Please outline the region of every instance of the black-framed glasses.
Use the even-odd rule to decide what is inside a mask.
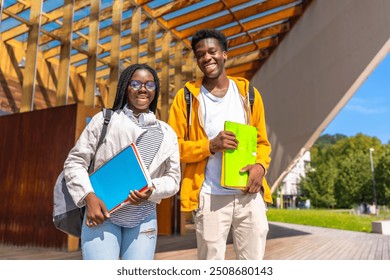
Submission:
[[[137,91],[141,89],[143,85],[146,89],[146,90],[150,92],[155,91],[156,87],[156,83],[153,81],[148,81],[145,83],[140,82],[142,81],[136,80],[131,80],[130,82],[130,86],[132,89]]]

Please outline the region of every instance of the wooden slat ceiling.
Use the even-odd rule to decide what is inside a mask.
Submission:
[[[155,67],[160,71],[163,54],[162,47],[164,34],[170,33],[171,39],[169,54],[178,54],[176,47],[180,42],[183,56],[190,50],[190,41],[193,33],[202,28],[215,28],[221,30],[228,38],[229,45],[227,71],[229,75],[243,76],[249,79],[254,75],[289,31],[308,5],[313,0],[272,0],[266,1],[230,0],[212,0],[208,1],[190,0],[164,1],[133,0],[129,1],[124,0],[120,32],[120,64],[122,68],[131,64],[132,50],[138,50],[139,62],[148,62],[148,54],[150,50],[148,40],[153,22],[157,22],[154,53],[155,57]],[[63,36],[63,12],[64,0],[48,0],[43,2],[39,44],[39,48],[46,60],[60,60],[61,44],[67,41]],[[71,30],[72,35],[70,64],[76,69],[77,73],[85,77],[87,75],[88,47],[88,39],[96,37],[89,34],[91,3],[97,0],[77,0],[73,2],[74,13],[73,26]],[[10,40],[26,41],[27,32],[33,24],[30,19],[31,8],[40,0],[0,0],[1,8],[1,39],[6,43]],[[98,37],[97,50],[98,50],[96,79],[108,80],[110,76],[110,52],[113,42],[113,0],[101,0],[100,4]],[[137,38],[131,33],[138,29],[132,28],[132,18],[140,15],[139,41],[133,42]],[[168,75],[173,76],[174,71],[170,71]],[[169,68],[173,69],[175,65],[172,63]],[[134,13],[141,8],[141,13]]]

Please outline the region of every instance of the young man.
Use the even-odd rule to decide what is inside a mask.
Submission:
[[[263,104],[261,97],[258,91],[254,88],[254,102],[251,106],[249,99],[249,83],[245,78],[228,77],[225,71],[225,65],[227,58],[227,39],[221,32],[209,29],[197,31],[192,39],[192,46],[198,66],[204,75],[203,79],[193,82],[188,82],[184,85],[190,93],[190,107],[188,113],[184,92],[184,88],[179,90],[174,99],[170,112],[169,123],[177,134],[178,138],[181,160],[185,165],[181,188],[181,211],[193,211],[196,228],[198,259],[224,259],[227,239],[230,228],[232,228],[234,247],[237,259],[263,259],[268,226],[265,202],[272,202],[270,190],[264,178],[267,169],[269,165],[271,148],[267,137]],[[245,190],[229,190],[220,186],[222,152],[227,149],[235,149],[239,144],[234,134],[223,129],[225,120],[248,124],[254,126],[258,129],[257,142],[257,155],[255,164],[243,166],[243,171],[249,172],[249,178]]]

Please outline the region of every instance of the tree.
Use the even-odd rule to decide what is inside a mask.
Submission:
[[[300,182],[300,192],[310,199],[314,207],[328,207],[350,208],[364,202],[371,204],[374,199],[372,185],[373,187],[369,153],[370,148],[375,148],[375,153],[374,164],[377,183],[377,193],[378,203],[389,203],[390,199],[390,149],[387,144],[386,153],[382,152],[384,149],[379,139],[361,134],[352,137],[348,137],[339,134],[337,135],[325,135],[319,138],[313,146],[311,150],[311,163],[312,169],[307,173],[305,178]]]
[[[329,155],[329,148],[324,146],[323,148],[314,148],[314,152],[311,156],[311,167],[306,175],[306,177],[302,179],[299,186],[300,188],[300,193],[311,199],[311,204],[315,207],[321,207],[332,208],[335,206],[336,202],[334,195],[334,181],[337,176],[337,169],[335,168],[335,164],[333,160]]]
[[[367,160],[367,154],[361,151],[355,152],[342,157],[338,157],[339,160],[337,164],[338,174],[334,184],[334,190],[338,208],[350,208],[358,204],[365,202],[372,203],[373,199],[371,185],[371,175],[369,167],[369,160]],[[362,165],[367,165],[367,167],[362,167]]]
[[[356,205],[365,202],[371,204],[374,202],[372,186],[372,178],[370,166],[369,149],[373,147],[379,151],[381,146],[381,143],[379,139],[375,137],[371,137],[361,134],[357,134],[356,136],[343,139],[332,146],[333,154],[336,159],[336,164],[338,171],[338,175],[334,185],[337,204],[337,207],[346,208],[350,208]]]
[[[310,199],[311,203],[314,207],[324,208],[332,208],[336,205],[336,201],[334,195],[334,191],[333,187],[334,183],[333,181],[337,174],[333,168],[327,168],[327,164],[325,164],[318,166],[317,169],[310,170],[304,179],[300,183],[300,192],[305,196]]]
[[[378,163],[375,169],[375,176],[377,191],[377,197],[378,205],[390,205],[390,142],[389,144],[383,145],[381,154],[379,158]]]
[[[343,139],[347,138],[347,136],[342,134],[338,134],[332,135],[328,134],[324,134],[318,138],[314,145],[316,147],[325,147],[333,145],[340,140]]]

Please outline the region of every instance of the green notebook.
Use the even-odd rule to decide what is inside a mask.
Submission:
[[[239,142],[237,149],[233,150],[224,150],[222,159],[221,186],[228,188],[242,188],[246,187],[248,176],[248,172],[240,172],[240,170],[249,164],[254,164],[256,160],[257,136],[257,128],[252,126],[229,121],[225,121],[224,130],[233,132]]]

